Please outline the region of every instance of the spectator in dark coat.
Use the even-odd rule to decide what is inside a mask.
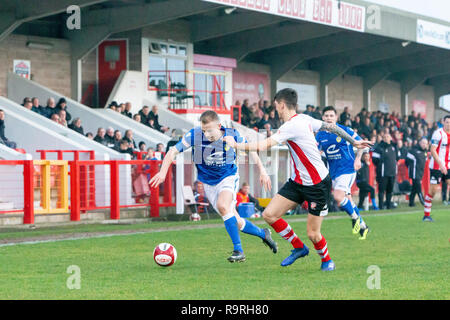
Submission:
[[[364,118],[364,122],[359,129],[358,132],[359,135],[362,136],[366,139],[370,139],[371,134],[373,129],[369,117],[365,117],[367,118]]]
[[[269,120],[268,120],[271,127],[271,129],[278,129],[281,125],[281,121],[276,116],[276,112],[275,108],[271,108],[269,112]]]
[[[318,105],[315,109],[315,110],[312,115],[312,117],[318,120],[322,120],[322,115],[320,111],[320,107]]]
[[[3,144],[10,148],[15,149],[16,149],[17,145],[16,143],[6,138],[5,133],[5,113],[4,111],[0,109],[0,144]]]
[[[264,129],[266,132],[268,138],[271,134],[271,128],[270,124],[268,120],[269,120],[269,114],[265,113],[263,116],[263,118],[258,122],[257,127],[260,131],[261,133]]]
[[[29,110],[37,113],[40,114],[39,109],[32,104],[31,100],[27,101],[22,105],[25,107],[25,108]]]
[[[33,111],[35,110],[37,110],[37,114],[38,113],[45,116],[43,113],[45,108],[46,107],[41,106],[39,103],[39,99],[35,97],[34,96],[31,100],[33,105],[32,109]],[[34,110],[33,110],[33,106],[34,107]]]
[[[345,107],[343,112],[341,114],[339,120],[339,124],[344,125],[345,125],[345,123],[347,119],[351,119],[350,113],[348,111],[348,107]]]
[[[137,150],[137,146],[134,140],[133,135],[133,131],[129,129],[127,131],[126,129],[124,136],[122,140],[127,140],[130,145],[130,146],[133,150]]]
[[[46,107],[41,109],[41,115],[42,115],[50,119],[52,118],[53,114],[57,114],[56,105],[54,98],[49,98],[47,101],[47,105]]]
[[[308,104],[307,106],[306,104],[306,109],[303,113],[312,117],[313,115],[314,106]]]
[[[58,113],[59,113],[60,110],[65,110],[66,114],[66,121],[69,122],[72,120],[72,117],[70,113],[68,112],[67,107],[67,103],[66,99],[62,97],[63,98],[60,98],[55,108],[55,112]]]
[[[108,144],[108,143],[105,137],[106,133],[106,131],[105,129],[100,127],[101,128],[98,128],[97,134],[94,138],[94,142],[95,141],[103,145],[107,146]]]
[[[163,133],[167,132],[169,129],[170,128],[166,126],[162,126],[159,122],[158,107],[159,106],[154,105],[152,106],[152,110],[149,114],[149,119],[155,120],[154,121],[154,127],[159,131]]]
[[[124,111],[122,113],[126,116],[130,118],[132,118],[132,114],[131,112],[132,106],[130,102],[126,102],[125,105]]]
[[[106,131],[105,138],[107,142],[108,147],[113,148],[115,143],[114,138],[114,129],[112,127],[108,127]]]
[[[241,107],[241,121],[242,125],[247,126],[249,126],[251,121],[251,117],[252,113],[250,108],[249,101],[248,99],[245,99]]]
[[[136,157],[134,153],[133,148],[131,148],[128,141],[124,139],[120,140],[119,149],[115,150],[118,151],[120,153],[126,153],[130,154],[131,158],[131,159],[135,159]]]
[[[165,152],[167,153],[171,147],[177,144],[183,135],[183,132],[179,129],[173,129],[171,133],[172,140],[168,141]]]
[[[144,106],[139,112],[140,118],[140,120],[142,124],[146,125],[148,124],[150,109],[148,106]]]
[[[84,130],[82,126],[81,125],[81,119],[79,118],[75,118],[69,126],[69,128],[79,133],[80,134],[84,135]]]

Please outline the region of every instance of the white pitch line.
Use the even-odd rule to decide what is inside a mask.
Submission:
[[[155,229],[143,231],[126,232],[116,233],[109,233],[93,235],[88,235],[58,239],[35,240],[31,241],[22,241],[12,242],[0,244],[0,248],[4,247],[20,245],[32,245],[37,244],[79,240],[104,238],[108,237],[123,236],[135,235],[152,233],[163,232],[169,232],[185,230],[194,230],[203,229],[220,228],[224,226],[220,224],[215,225],[209,224],[211,225],[187,226],[171,227],[163,229]],[[402,212],[380,213],[376,213],[363,216],[375,217],[396,215],[409,214],[416,214],[422,211],[404,211]],[[327,220],[348,219],[348,216],[332,216],[324,218]],[[289,219],[289,222],[304,222],[308,219],[304,218],[296,218],[292,219]],[[256,224],[265,224],[265,221],[252,221]]]

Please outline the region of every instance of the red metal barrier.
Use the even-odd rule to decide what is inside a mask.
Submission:
[[[159,188],[154,189],[150,189],[148,185],[149,178],[157,173],[162,162],[158,160],[133,160],[129,161],[119,160],[117,161],[73,161],[69,162],[71,174],[71,221],[80,221],[80,211],[84,210],[87,211],[99,209],[110,209],[110,218],[115,220],[120,219],[120,209],[127,208],[150,207],[150,213],[151,217],[159,217],[159,207],[166,207],[177,206],[172,199],[172,175],[168,174],[164,183],[165,192],[162,202],[159,195]],[[95,204],[90,204],[84,207],[80,205],[80,198],[79,187],[82,182],[80,175],[81,169],[87,166],[109,166],[110,172],[109,180],[110,192],[110,204],[103,206],[99,206]],[[121,193],[120,184],[121,166],[130,166],[132,186],[134,193],[135,204],[120,204],[120,197]],[[148,190],[148,192],[141,190],[142,188]],[[148,201],[144,200],[148,197]],[[170,173],[172,168],[169,168]]]
[[[95,206],[95,170],[93,166],[82,166],[78,173],[80,181],[82,182],[79,187],[80,199],[80,207],[86,207]],[[91,150],[37,150],[41,156],[41,160],[46,160],[48,154],[57,153],[57,160],[63,160],[64,154],[68,154],[73,156],[73,161],[80,161],[80,154],[89,154],[89,160],[95,160],[95,151]],[[83,210],[83,214],[87,211]]]
[[[23,224],[34,224],[34,178],[33,180],[34,173],[34,169],[33,160],[0,160],[0,166],[23,166],[22,176],[18,178],[15,182],[20,181],[20,179],[23,179],[23,189],[17,190],[17,194],[23,193],[23,198],[24,204],[22,209],[0,210],[0,214],[15,213],[23,213]],[[0,179],[0,182],[6,186],[11,190],[11,181]],[[4,174],[1,178],[4,178]]]

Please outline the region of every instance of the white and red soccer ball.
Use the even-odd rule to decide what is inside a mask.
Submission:
[[[191,222],[192,221],[199,221],[201,220],[201,216],[197,213],[192,213],[189,218]]]
[[[174,246],[168,243],[161,243],[157,246],[156,246],[153,252],[153,257],[155,262],[160,266],[167,267],[172,265],[176,262],[177,256],[177,252]]]

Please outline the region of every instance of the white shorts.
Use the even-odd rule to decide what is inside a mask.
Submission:
[[[339,190],[343,191],[347,194],[345,195],[350,195],[351,193],[351,189],[356,179],[356,173],[351,173],[353,174],[344,174],[337,177],[333,180],[332,181],[332,186],[333,190]]]
[[[230,207],[230,213],[236,204],[236,196],[238,191],[239,185],[239,174],[234,174],[236,175],[229,176],[225,178],[219,183],[216,185],[209,185],[204,183],[205,194],[211,204],[216,211],[219,212],[217,207],[217,203],[218,197],[221,192],[225,190],[229,190],[233,194],[232,198],[233,200]]]

